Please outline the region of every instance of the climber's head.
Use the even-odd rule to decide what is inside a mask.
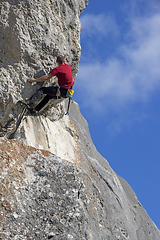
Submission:
[[[58,56],[56,61],[58,65],[64,64],[65,63],[64,56],[60,55]]]

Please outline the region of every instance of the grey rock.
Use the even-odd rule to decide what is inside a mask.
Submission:
[[[13,140],[7,142],[3,141],[0,142],[1,148],[1,166],[0,170],[1,184],[1,193],[0,208],[1,212],[0,235],[0,239],[10,240],[11,239],[38,239],[86,239],[88,232],[88,218],[83,205],[86,199],[85,189],[83,185],[82,174],[81,168],[78,166],[61,159],[48,152],[29,148]],[[79,191],[81,191],[81,198],[79,192]]]
[[[33,77],[36,73],[43,69],[47,74],[56,64],[55,59],[58,54],[62,54],[65,55],[66,62],[72,66],[74,70],[73,74],[75,79],[78,72],[78,64],[80,60],[80,54],[81,50],[80,41],[80,30],[81,30],[79,17],[87,5],[89,0],[49,0],[45,1],[41,0],[40,1],[22,0],[14,0],[2,1],[0,2],[0,51],[1,55],[0,62],[0,112],[6,119],[7,111],[12,112],[13,105],[19,100],[28,98],[39,88],[39,84],[32,85],[25,82],[29,77]]]

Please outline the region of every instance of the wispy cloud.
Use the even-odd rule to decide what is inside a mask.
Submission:
[[[118,28],[115,20],[113,16],[109,15],[101,14],[97,15],[89,14],[85,14],[87,15],[82,15],[82,17],[80,18],[82,26],[82,37],[87,35],[88,37],[91,36],[93,37],[94,36],[98,38],[99,37],[103,37],[109,34],[117,35],[118,33]]]
[[[80,95],[84,100],[84,104],[92,109],[97,108],[101,109],[102,104],[106,108],[123,106],[135,101],[147,101],[153,91],[160,87],[160,46],[159,48],[160,40],[160,14],[157,13],[148,17],[139,17],[130,19],[130,29],[127,35],[130,40],[129,43],[123,44],[121,43],[118,48],[119,55],[117,57],[113,57],[102,62],[93,61],[86,63],[81,62],[79,72],[76,84]],[[104,21],[105,16],[95,16],[95,20],[93,15],[88,15],[83,17],[82,22],[87,20],[86,25],[82,28],[89,31],[89,25],[92,29],[89,34],[95,34],[96,30],[101,32],[103,34],[107,34],[107,25],[103,26],[103,30],[98,28],[101,21]],[[109,21],[113,23],[117,32],[118,32],[116,23],[110,19]],[[109,26],[108,31],[112,31]]]
[[[140,113],[136,111],[131,110],[124,113],[117,118],[116,119],[112,119],[109,124],[108,124],[106,129],[110,134],[113,137],[117,135],[117,133],[119,133],[123,131],[125,125],[125,130],[128,129],[130,129],[135,121],[138,124],[146,120],[148,117],[144,112],[140,112]]]

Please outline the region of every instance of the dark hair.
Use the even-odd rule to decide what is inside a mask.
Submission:
[[[64,56],[60,55],[57,57],[57,58],[56,62],[60,64],[63,64],[65,60],[64,61]]]

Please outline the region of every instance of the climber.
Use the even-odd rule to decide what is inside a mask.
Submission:
[[[28,79],[27,82],[31,82],[29,83],[36,82],[42,82],[47,80],[54,76],[55,76],[59,79],[58,80],[59,87],[55,86],[57,87],[52,86],[50,87],[41,87],[28,101],[27,99],[27,104],[30,106],[36,102],[35,99],[37,100],[39,98],[44,94],[46,94],[46,95],[40,103],[33,109],[31,110],[34,112],[40,111],[48,102],[51,99],[56,99],[58,94],[63,98],[65,98],[67,93],[68,89],[71,89],[73,85],[73,79],[72,72],[73,70],[71,66],[65,63],[64,56],[60,55],[57,58],[56,62],[58,65],[58,67],[53,68],[48,74],[35,79],[33,78]]]

